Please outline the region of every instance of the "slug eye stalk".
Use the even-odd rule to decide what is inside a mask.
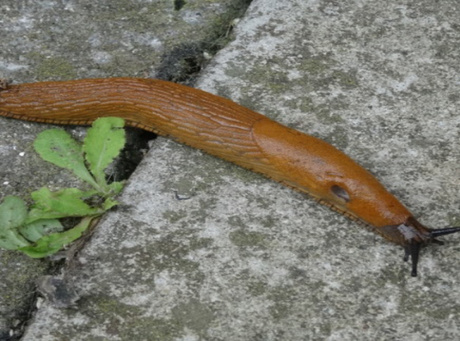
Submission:
[[[416,277],[417,275],[417,268],[420,250],[421,246],[426,243],[412,239],[405,247],[405,252],[404,259],[407,263],[410,257],[412,262],[412,267],[411,276]],[[434,230],[430,230],[428,234],[428,242],[432,242],[439,245],[443,245],[445,243],[436,239],[437,237],[455,233],[460,232],[460,227],[448,227],[446,228],[438,229]]]
[[[458,232],[460,232],[460,227],[448,227],[446,228],[438,229],[430,231],[430,237],[434,239],[440,236],[451,234]]]

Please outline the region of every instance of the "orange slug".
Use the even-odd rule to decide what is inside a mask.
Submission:
[[[362,222],[387,239],[406,248],[404,260],[412,259],[412,276],[416,276],[420,247],[432,242],[443,244],[435,237],[460,231],[460,226],[433,230],[422,225],[413,217],[410,211],[385,189],[379,181],[345,154],[326,142],[282,125],[262,115],[231,101],[197,89],[159,80],[131,78],[111,78],[53,82],[44,82],[15,85],[4,85],[0,90],[0,116],[30,121],[61,124],[88,125],[98,117],[115,116],[125,119],[127,125],[144,129],[165,136],[170,136],[180,142],[264,175],[281,183],[312,196],[322,203],[354,219]]]

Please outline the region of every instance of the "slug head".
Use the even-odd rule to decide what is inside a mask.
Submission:
[[[436,238],[444,235],[460,232],[460,227],[450,227],[433,230],[426,227],[421,224],[411,216],[405,223],[398,226],[396,228],[404,238],[403,244],[405,249],[404,262],[411,258],[412,264],[412,270],[411,274],[413,277],[417,276],[417,268],[420,250],[422,246],[424,246],[430,243],[435,243],[441,245],[445,243],[436,239]]]

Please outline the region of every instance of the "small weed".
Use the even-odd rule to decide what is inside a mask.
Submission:
[[[0,205],[0,247],[9,250],[18,250],[33,258],[42,258],[53,254],[80,237],[90,225],[92,221],[117,204],[115,197],[123,188],[123,182],[107,183],[104,171],[122,149],[125,143],[124,121],[119,118],[101,118],[94,122],[82,144],[76,141],[67,133],[60,129],[50,129],[41,133],[34,142],[34,148],[43,159],[70,171],[90,185],[92,189],[85,191],[74,188],[66,188],[53,192],[46,188],[42,188],[30,194],[34,202],[29,210],[24,200],[15,196],[7,196]],[[59,219],[68,217],[82,217],[81,221],[74,227],[64,231]],[[99,204],[90,206],[89,202]]]

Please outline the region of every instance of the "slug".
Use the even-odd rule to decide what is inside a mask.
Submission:
[[[410,211],[391,194],[384,187],[376,178],[346,155],[325,141],[284,126],[262,115],[229,100],[200,90],[160,80],[131,78],[110,78],[52,82],[44,82],[15,85],[4,84],[0,88],[0,116],[29,121],[59,124],[88,125],[97,118],[105,116],[116,116],[125,119],[127,125],[140,128],[165,136],[169,136],[180,142],[264,175],[285,185],[310,195],[322,203],[366,225],[389,241],[405,247],[405,261],[412,259],[412,276],[416,276],[420,247],[432,243],[443,244],[436,237],[460,231],[460,227],[452,227],[434,230],[424,226],[415,219]]]

